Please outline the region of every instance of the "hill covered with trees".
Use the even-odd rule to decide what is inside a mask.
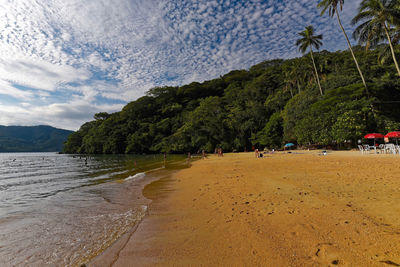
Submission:
[[[96,114],[93,121],[83,124],[80,129],[69,136],[64,148],[67,153],[113,154],[122,153],[195,152],[203,149],[211,153],[217,147],[221,147],[226,151],[242,151],[257,147],[281,148],[285,142],[293,142],[302,145],[318,145],[338,147],[353,145],[367,132],[386,132],[400,129],[400,80],[393,61],[389,58],[384,61],[381,56],[382,46],[370,51],[362,47],[352,47],[360,68],[359,72],[349,50],[333,52],[323,51],[314,53],[315,67],[309,55],[294,59],[266,61],[253,66],[248,70],[236,70],[216,79],[200,83],[196,82],[178,87],[159,87],[149,90],[146,95],[126,105],[121,111],[112,114],[102,113]],[[359,75],[361,69],[365,80],[365,85]]]
[[[72,132],[67,130],[59,129],[49,126],[0,126],[0,152],[57,152],[62,151],[64,143]]]

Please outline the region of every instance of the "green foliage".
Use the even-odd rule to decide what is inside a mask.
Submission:
[[[294,59],[265,61],[246,70],[233,71],[219,78],[201,83],[196,82],[180,87],[157,87],[149,90],[146,95],[128,104],[119,112],[113,114],[97,113],[93,121],[86,123],[76,132],[70,135],[63,149],[68,153],[157,153],[162,152],[177,153],[202,151],[213,152],[216,147],[221,147],[226,151],[239,151],[250,150],[253,146],[261,148],[265,147],[278,148],[288,141],[305,145],[311,144],[340,146],[346,140],[352,140],[353,144],[367,132],[385,132],[400,129],[400,82],[393,67],[378,61],[379,49],[366,51],[361,47],[355,47],[354,51],[367,80],[370,96],[367,101],[364,87],[349,51],[339,51],[334,53],[323,51],[314,54],[316,66],[320,75],[325,94],[320,96],[312,63],[307,56]]]
[[[367,129],[367,120],[368,116],[365,116],[369,113],[369,109],[367,103],[359,103],[359,101],[351,102],[340,105],[339,103],[338,107],[341,112],[341,114],[337,117],[335,122],[332,127],[332,136],[335,141],[339,144],[343,143],[349,140],[355,141],[366,133]],[[371,116],[373,114],[369,114]]]
[[[357,26],[353,33],[353,37],[359,41],[359,43],[366,44],[367,50],[370,46],[374,47],[381,43],[388,42],[391,50],[393,62],[394,62],[398,74],[400,77],[400,71],[395,54],[395,50],[393,47],[393,43],[397,41],[396,38],[396,34],[392,33],[397,31],[396,27],[400,26],[400,9],[398,0],[363,0],[360,5],[358,14],[352,19],[352,24],[361,23],[361,24]]]
[[[360,4],[359,12],[352,20],[352,24],[362,23],[354,30],[353,36],[355,40],[356,38],[361,43],[367,44],[367,48],[370,46],[374,46],[384,41],[385,39],[390,42],[387,38],[388,31],[391,26],[400,24],[400,14],[399,5],[398,1],[388,0],[363,0]]]
[[[72,133],[68,136],[68,140],[65,142],[64,147],[64,152],[67,153],[80,153],[80,149],[82,144],[82,139],[83,137],[81,132],[77,131]]]
[[[295,128],[298,122],[306,116],[306,112],[310,105],[317,101],[318,97],[315,93],[310,90],[307,90],[295,96],[295,97],[288,101],[283,111],[282,116],[284,121],[283,126],[284,133],[283,138],[284,142],[294,142],[297,138],[295,132]]]
[[[372,127],[368,124],[373,122],[370,104],[363,96],[364,88],[361,83],[338,88],[330,91],[326,94],[324,98],[314,103],[304,110],[303,116],[294,127],[295,134],[297,142],[301,144],[318,144],[327,145],[337,143],[346,140],[355,140],[361,137],[363,132]]]
[[[106,112],[99,112],[101,113],[97,113],[94,115],[94,119],[97,120],[104,120],[106,119],[111,115]]]
[[[220,144],[224,137],[223,116],[225,113],[221,104],[222,100],[218,97],[215,96],[206,98],[200,101],[200,105],[188,115],[187,119],[183,125],[173,137],[173,140],[170,145],[177,150],[182,150],[195,151],[204,149],[208,152],[212,152],[216,146]],[[181,143],[183,139],[185,142]]]
[[[398,122],[388,119],[384,119],[383,122],[384,128],[384,132],[398,131],[400,128],[400,122]]]
[[[278,148],[282,147],[283,125],[283,120],[280,112],[275,112],[269,119],[265,126],[261,131],[257,133],[257,139],[255,140],[255,144],[256,144],[261,148],[265,147],[266,146],[272,148]]]

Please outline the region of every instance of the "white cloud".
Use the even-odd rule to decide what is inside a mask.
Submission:
[[[272,13],[274,10],[274,8],[272,7],[268,7],[270,8],[266,8],[264,12],[264,15],[268,15]]]
[[[32,57],[24,57],[16,58],[4,57],[0,59],[0,80],[8,81],[14,84],[23,85],[23,86],[38,89],[52,91],[65,84],[72,82],[81,82],[88,79],[90,77],[90,73],[85,70],[75,68],[71,66],[53,64],[39,59],[35,59]]]
[[[119,104],[114,104],[94,105],[84,100],[79,101],[62,103],[57,103],[46,106],[32,106],[27,103],[23,103],[19,106],[13,106],[0,104],[0,112],[2,115],[0,118],[0,125],[20,125],[24,126],[41,125],[49,125],[60,128],[74,130],[78,129],[81,125],[84,122],[93,120],[93,114],[100,112],[107,112],[111,113],[122,109],[123,105]]]
[[[155,86],[178,85],[215,78],[234,69],[243,69],[266,59],[294,57],[299,55],[295,42],[300,31],[310,24],[314,25],[317,32],[324,34],[324,49],[333,50],[346,49],[346,44],[336,21],[326,16],[320,17],[315,2],[306,0],[296,1],[289,0],[277,1],[229,1],[203,0],[195,1],[179,0],[173,1],[151,0],[47,0],[11,0],[0,2],[0,90],[0,94],[12,96],[21,102],[14,107],[4,105],[2,110],[13,110],[0,118],[0,124],[35,122],[48,122],[62,128],[63,124],[76,128],[86,120],[91,118],[95,111],[117,111],[121,105],[110,104],[103,106],[96,104],[99,97],[108,98],[112,104],[117,100],[127,102],[143,95],[145,91]],[[346,3],[342,15],[343,24],[350,35],[353,28],[349,23],[361,0]],[[22,90],[13,86],[17,85],[32,89]]]
[[[26,101],[33,97],[34,96],[32,92],[28,91],[21,90],[16,88],[6,81],[0,80],[0,94],[10,96],[18,99],[22,101]]]

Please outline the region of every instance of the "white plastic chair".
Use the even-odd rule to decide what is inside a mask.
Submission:
[[[364,151],[366,152],[370,152],[371,150],[369,145],[363,145]]]
[[[361,154],[364,154],[364,149],[362,145],[358,145],[359,151],[360,149]]]
[[[385,153],[386,154],[385,144],[380,144],[379,147],[381,153]]]
[[[385,147],[386,151],[392,153],[392,154],[396,154],[396,148],[394,144],[386,144]]]

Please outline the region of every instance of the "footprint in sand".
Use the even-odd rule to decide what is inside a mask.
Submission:
[[[314,260],[322,265],[338,265],[343,262],[338,258],[339,254],[338,250],[334,247],[332,243],[322,243],[317,245],[317,248],[312,258]]]
[[[400,264],[394,262],[390,260],[384,260],[386,261],[381,261],[379,262],[394,266],[400,266]]]

